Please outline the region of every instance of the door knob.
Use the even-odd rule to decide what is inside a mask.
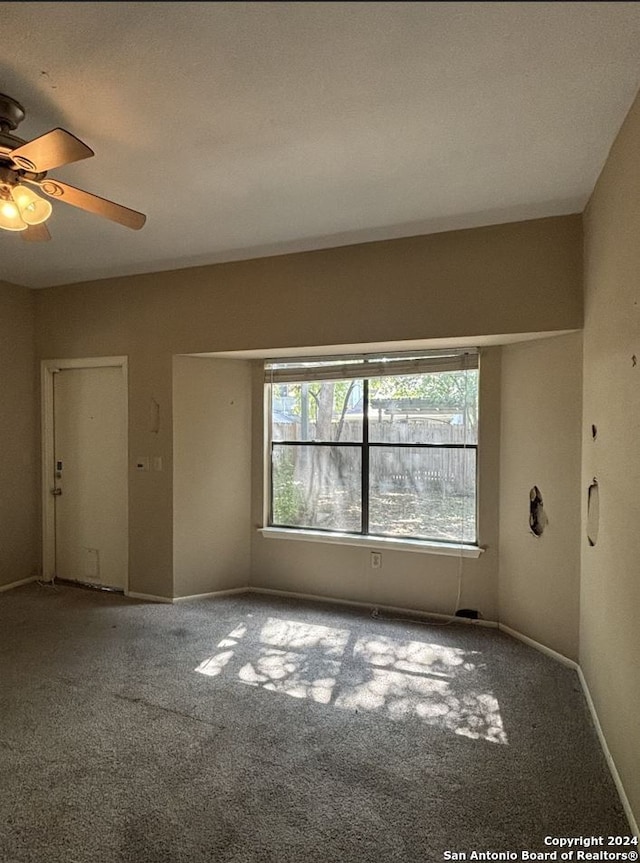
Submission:
[[[55,496],[59,496],[62,495],[62,489],[60,488],[55,488],[51,489],[51,494]]]

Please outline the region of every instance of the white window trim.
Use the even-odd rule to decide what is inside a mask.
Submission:
[[[256,529],[264,538],[310,542],[376,549],[384,549],[474,559],[478,559],[487,548],[475,544],[438,542],[433,540],[407,538],[407,539],[335,532],[269,525],[269,502],[271,490],[271,444],[272,380],[265,375],[263,390],[263,466],[263,526]],[[464,351],[475,358],[475,368],[479,368],[480,351],[476,348]],[[479,500],[479,480],[476,485],[476,507]],[[308,361],[335,358],[313,356]],[[476,531],[478,531],[478,514],[476,510]],[[279,360],[266,360],[265,363],[274,362]],[[358,358],[365,356],[357,353]]]
[[[290,540],[362,547],[374,550],[381,549],[479,559],[486,549],[475,545],[438,542],[434,541],[358,535],[334,532],[326,532],[293,528],[271,527],[264,527],[257,530],[266,539]]]

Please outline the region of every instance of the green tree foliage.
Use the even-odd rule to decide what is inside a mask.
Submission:
[[[455,411],[460,414],[471,428],[475,429],[477,425],[478,383],[478,370],[444,372],[379,378],[370,380],[370,399],[423,399],[431,409]]]
[[[295,478],[294,453],[285,451],[280,453],[277,465],[273,472],[273,519],[276,524],[295,525],[299,523],[303,511],[304,501],[304,496]]]
[[[468,370],[373,378],[369,380],[369,401],[381,399],[399,401],[403,399],[421,400],[427,408],[436,411],[449,411],[458,413],[471,430],[477,428],[478,382],[478,370]],[[353,391],[362,393],[362,380],[339,380],[335,381],[315,381],[305,385],[297,384],[281,385],[280,395],[286,395],[291,401],[290,413],[300,417],[304,412],[303,399],[307,400],[307,420],[315,425],[317,439],[339,440]]]

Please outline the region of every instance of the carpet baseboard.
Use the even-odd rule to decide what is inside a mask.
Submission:
[[[537,641],[499,622],[499,629],[514,638],[549,656],[564,665],[576,671],[584,694],[599,741],[600,745],[609,769],[633,835],[640,837],[638,826],[616,766],[610,751],[596,711],[595,705],[592,698],[585,678],[581,668],[578,663]]]
[[[577,671],[579,668],[578,663],[573,660],[537,641],[499,622],[498,628],[510,636],[526,644],[543,653],[564,665]]]
[[[39,576],[30,576],[30,577],[7,584],[4,585],[0,585],[0,592],[4,592],[33,582],[38,580]]]
[[[640,831],[625,790],[613,758],[610,752],[588,685],[581,668],[578,665],[577,672],[582,688],[600,744],[612,777],[622,804],[632,832],[636,837],[640,838]]]
[[[226,589],[204,593],[174,597],[172,601],[174,603],[178,603],[189,600],[196,600],[208,598],[216,598],[230,595],[245,594],[251,591],[248,586]]]
[[[249,586],[246,592],[251,593],[276,596],[283,598],[292,598],[315,602],[335,604],[370,610],[377,609],[390,613],[411,615],[416,617],[429,618],[463,624],[496,628],[498,624],[493,621],[465,618],[408,608],[392,606],[375,603],[348,600],[334,597],[281,590]]]
[[[218,597],[235,594],[241,594],[249,592],[251,588],[245,587],[234,588],[211,592],[177,597],[165,597],[129,591],[124,592],[127,597],[144,601],[168,604],[174,604],[189,600],[193,600]]]
[[[164,597],[128,591],[125,591],[125,596],[129,598],[141,600],[143,601],[160,603],[171,604],[173,603],[173,599],[168,597]]]

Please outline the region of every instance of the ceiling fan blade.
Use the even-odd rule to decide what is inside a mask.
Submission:
[[[146,215],[56,180],[47,178],[39,183],[34,182],[45,194],[52,198],[61,200],[71,205],[106,218],[135,230],[142,228],[146,220]]]
[[[60,128],[57,128],[11,151],[10,156],[12,160],[18,167],[28,171],[38,173],[93,156],[94,152],[74,135]]]
[[[20,232],[23,240],[29,242],[41,242],[50,240],[51,236],[46,224],[43,223],[27,227],[27,229]]]

